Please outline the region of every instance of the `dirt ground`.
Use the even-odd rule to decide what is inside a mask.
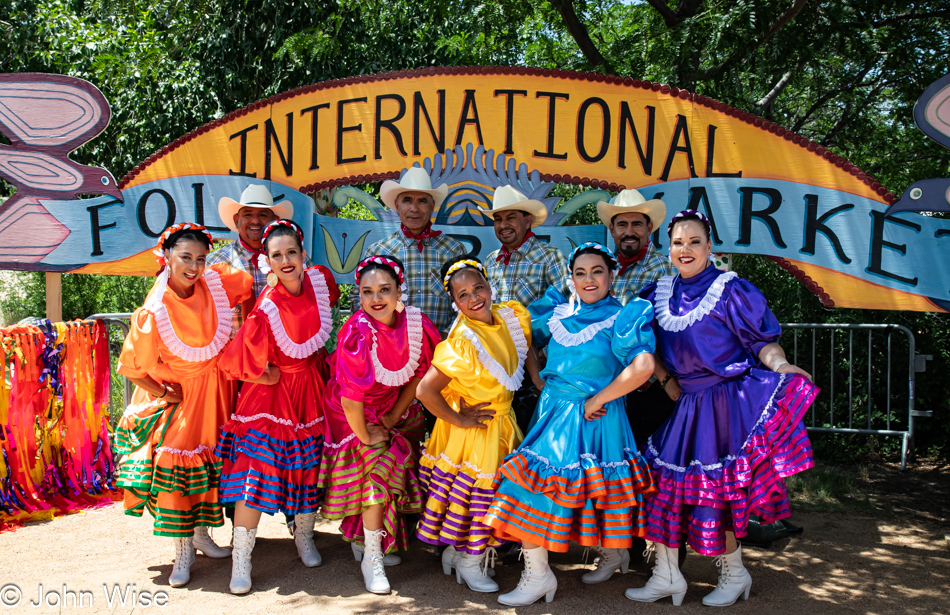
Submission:
[[[151,536],[149,520],[124,516],[119,503],[108,507],[26,526],[0,535],[0,613],[182,613],[267,615],[286,612],[361,613],[395,610],[410,613],[511,613],[516,610],[497,603],[495,594],[476,594],[443,574],[433,550],[415,541],[401,566],[387,569],[394,592],[388,597],[365,593],[357,564],[332,522],[319,524],[317,542],[325,563],[309,570],[298,561],[292,539],[277,518],[263,518],[253,559],[254,589],[246,596],[229,595],[230,560],[214,560],[198,555],[188,586],[174,590],[167,585],[173,558],[172,540]],[[791,520],[806,529],[781,551],[746,548],[744,558],[754,580],[750,599],[731,607],[731,612],[804,614],[845,613],[950,613],[950,551],[945,534],[950,533],[950,467],[918,465],[904,474],[885,464],[866,469],[863,480],[873,503],[871,511],[844,508],[833,511],[800,503]],[[582,549],[576,547],[566,554],[552,554],[551,561],[559,582],[555,601],[518,609],[521,613],[542,614],[657,612],[709,612],[700,599],[716,585],[717,572],[712,560],[690,553],[683,569],[690,586],[683,607],[674,611],[669,599],[653,604],[632,603],[623,596],[624,589],[645,583],[650,567],[641,564],[599,586],[583,585]],[[504,592],[513,589],[521,575],[522,564],[514,558],[497,563],[497,580]],[[103,587],[135,585],[137,604],[129,590],[124,606],[118,598],[108,601]],[[228,543],[229,526],[212,532],[219,543]],[[68,592],[88,591],[79,607]],[[50,606],[36,605],[40,584]],[[143,606],[146,596],[168,604]]]

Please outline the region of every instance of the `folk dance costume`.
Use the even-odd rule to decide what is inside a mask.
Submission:
[[[265,289],[256,306],[221,359],[221,369],[235,380],[255,380],[263,375],[268,364],[280,369],[280,378],[276,384],[245,383],[235,412],[221,430],[215,454],[224,459],[220,498],[223,503],[244,502],[246,506],[270,514],[278,512],[297,516],[295,538],[301,557],[308,566],[319,564],[319,554],[312,547],[313,526],[322,495],[317,479],[324,441],[322,397],[324,391],[325,355],[321,351],[330,337],[333,325],[331,307],[339,297],[339,291],[330,271],[322,266],[306,269],[300,294],[294,297],[281,283]]]
[[[610,295],[594,304],[571,304],[557,288],[550,287],[543,298],[528,307],[532,317],[532,334],[536,346],[547,343],[548,361],[541,375],[545,383],[535,417],[522,445],[501,465],[495,484],[497,491],[485,520],[498,538],[536,543],[548,551],[567,552],[570,540],[586,546],[615,550],[629,548],[633,537],[645,534],[641,497],[654,491],[648,467],[638,452],[625,412],[623,396],[606,404],[606,416],[590,421],[585,419],[585,401],[611,383],[640,353],[653,353],[655,342],[650,324],[653,312],[647,301],[635,300],[624,307]],[[595,570],[583,580],[591,583],[606,580],[621,563],[610,559],[619,552],[603,553],[601,559],[605,566],[616,564],[607,574]]]
[[[407,536],[403,515],[421,512],[422,494],[415,468],[418,458],[418,444],[424,437],[423,408],[414,400],[391,431],[389,443],[370,447],[363,444],[349,426],[341,401],[342,396],[362,403],[367,424],[381,424],[382,417],[393,408],[403,386],[416,377],[422,377],[428,369],[440,335],[434,324],[417,308],[410,306],[395,314],[396,321],[391,328],[360,310],[354,313],[341,328],[337,338],[337,348],[331,358],[333,375],[328,384],[323,404],[326,421],[326,441],[317,485],[326,492],[321,515],[329,519],[343,519],[341,527],[344,539],[354,544],[354,552],[360,560],[365,537],[361,514],[365,508],[378,504],[384,506],[384,522],[383,553],[407,549]]]
[[[140,378],[150,374],[158,382],[181,383],[182,402],[170,405],[137,387],[116,431],[116,453],[127,455],[120,465],[117,485],[125,490],[125,513],[140,517],[146,508],[154,518],[154,535],[176,537],[193,535],[196,527],[218,527],[224,524],[217,491],[223,463],[213,454],[219,428],[226,420],[236,394],[236,387],[219,368],[219,356],[229,339],[232,307],[251,296],[251,277],[224,264],[207,267],[192,296],[184,300],[166,287],[167,271],[161,274],[147,296],[144,306],[136,310],[116,370],[125,377]]]
[[[141,516],[146,508],[154,519],[154,535],[176,537],[176,561],[170,582],[176,587],[187,583],[196,548],[213,557],[228,557],[230,552],[212,543],[206,528],[224,525],[218,495],[222,461],[213,454],[220,426],[226,421],[236,393],[236,387],[218,367],[219,356],[231,337],[231,308],[250,297],[252,290],[251,276],[223,264],[205,268],[190,297],[181,299],[169,286],[169,270],[165,267],[148,293],[144,305],[133,313],[129,332],[118,361],[117,372],[129,378],[142,379],[149,377],[160,383],[178,383],[181,387],[181,402],[170,404],[137,386],[115,433],[115,452],[126,456],[120,464],[116,484],[124,490],[125,514]],[[185,223],[169,229],[159,239],[159,254],[165,239],[178,230],[193,229],[205,232],[203,228]]]
[[[741,548],[726,555],[726,530],[744,537],[751,512],[760,516],[766,524],[789,516],[789,498],[783,479],[813,466],[810,443],[801,420],[819,389],[802,375],[775,373],[762,365],[757,355],[766,344],[777,341],[782,331],[760,290],[731,272],[722,272],[711,266],[691,278],[665,276],[642,293],[654,305],[659,348],[670,373],[676,376],[683,390],[674,413],[648,441],[645,453],[659,492],[646,501],[647,538],[657,543],[657,569],[645,588],[628,590],[627,597],[647,602],[670,594],[679,605],[687,585],[676,565],[676,549],[685,541],[702,555],[721,555],[717,562],[721,569],[719,588],[704,599],[704,604],[727,605],[751,588],[751,579],[741,563]]]
[[[487,409],[495,412],[486,429],[457,427],[438,419],[429,440],[425,443],[420,466],[420,477],[428,495],[417,536],[426,543],[450,545],[457,554],[482,555],[488,547],[500,544],[483,520],[494,494],[493,485],[500,462],[517,447],[523,438],[511,407],[512,400],[524,377],[524,364],[531,341],[530,314],[517,301],[492,305],[493,325],[488,325],[459,315],[446,340],[437,345],[432,364],[452,381],[443,393],[447,403],[455,410],[460,409],[460,398],[470,405],[488,402]]]

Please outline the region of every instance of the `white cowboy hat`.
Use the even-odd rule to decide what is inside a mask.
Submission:
[[[645,200],[643,196],[635,189],[628,189],[620,192],[611,202],[603,201],[597,201],[597,212],[604,225],[609,227],[614,216],[624,213],[639,213],[647,216],[656,229],[664,221],[666,213],[666,205],[662,200],[658,199]]]
[[[544,223],[548,215],[547,209],[543,203],[537,200],[530,199],[522,193],[510,185],[505,185],[497,188],[494,193],[491,210],[487,212],[489,216],[502,211],[511,210],[520,211],[533,215],[532,228],[539,226]]]
[[[258,184],[250,184],[242,193],[239,202],[227,197],[220,198],[218,205],[218,213],[223,223],[232,231],[238,232],[234,220],[234,216],[241,208],[246,207],[272,209],[278,218],[290,219],[293,215],[293,203],[287,199],[274,205],[274,199],[270,191],[266,186]],[[278,195],[278,199],[284,195]]]
[[[380,198],[385,205],[391,209],[395,209],[396,200],[399,194],[406,192],[424,192],[433,197],[436,209],[440,206],[448,194],[448,186],[443,184],[436,188],[432,188],[430,175],[420,167],[411,167],[403,174],[399,181],[389,180],[383,182],[380,191]]]

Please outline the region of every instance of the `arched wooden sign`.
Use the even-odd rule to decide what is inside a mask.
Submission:
[[[579,206],[608,196],[604,191],[634,188],[668,203],[668,217],[689,205],[705,212],[713,223],[716,252],[764,254],[777,260],[829,306],[946,312],[950,307],[950,269],[931,266],[950,257],[950,221],[908,212],[884,215],[894,196],[852,163],[771,122],[703,96],[647,81],[594,74],[518,67],[454,67],[364,76],[306,86],[258,102],[190,132],[152,155],[118,183],[121,193],[80,200],[18,188],[30,197],[0,211],[0,267],[151,275],[156,267],[149,253],[156,234],[170,222],[188,220],[206,224],[220,238],[233,238],[217,217],[217,202],[223,195],[236,199],[249,182],[266,183],[295,204],[295,216],[313,240],[311,255],[348,281],[362,248],[395,229],[395,216],[353,185],[396,178],[409,166],[423,166],[437,183],[448,183],[451,195],[433,217],[436,225],[485,253],[498,246],[484,212],[495,186],[509,183],[547,204],[552,215],[538,233],[563,247],[592,238],[606,239],[604,227],[567,227],[560,224]],[[366,203],[377,217],[377,221],[350,221],[321,215],[323,204],[307,195],[315,192],[338,204],[353,198]],[[9,222],[25,211],[59,231],[55,242]],[[565,203],[549,194],[558,182],[596,188]],[[10,138],[6,97],[0,87],[0,127]],[[656,243],[665,250],[665,222],[657,225]],[[11,176],[0,148],[0,173]],[[19,104],[20,122],[29,107]]]

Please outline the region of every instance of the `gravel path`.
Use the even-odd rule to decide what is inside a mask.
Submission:
[[[173,557],[171,540],[151,536],[149,521],[125,516],[118,503],[108,507],[47,522],[37,522],[0,536],[0,600],[12,601],[18,587],[22,597],[17,607],[0,606],[0,613],[237,613],[252,615],[292,612],[373,613],[389,608],[414,613],[475,613],[516,611],[498,604],[494,594],[475,594],[442,573],[433,551],[415,541],[401,566],[388,569],[394,594],[374,597],[364,591],[357,564],[332,522],[319,524],[317,542],[325,563],[319,568],[305,569],[297,558],[293,542],[283,525],[274,518],[264,517],[253,557],[254,591],[243,597],[229,595],[230,560],[213,560],[199,555],[188,586],[174,590],[167,585]],[[734,613],[784,613],[804,615],[831,613],[950,613],[950,553],[944,540],[946,516],[939,520],[898,512],[883,516],[851,516],[840,513],[808,513],[795,515],[792,520],[806,529],[781,552],[746,549],[745,560],[754,580],[751,599],[731,608]],[[634,613],[711,613],[700,601],[716,584],[717,572],[712,560],[691,553],[683,569],[690,584],[684,607],[673,611],[669,600],[654,604],[636,604],[624,598],[623,591],[646,581],[650,568],[641,564],[597,587],[580,583],[582,549],[550,557],[560,584],[555,601],[520,609],[520,613],[601,614]],[[124,607],[115,599],[110,607],[102,586],[134,584],[136,590],[167,601],[165,607],[133,605],[130,595]],[[50,602],[57,602],[65,584],[68,591],[90,590],[82,607],[74,606],[69,595],[65,606],[33,607],[41,582]],[[521,575],[521,561],[499,561],[496,577],[503,591],[513,589]],[[225,529],[214,531],[219,544],[229,541]]]

